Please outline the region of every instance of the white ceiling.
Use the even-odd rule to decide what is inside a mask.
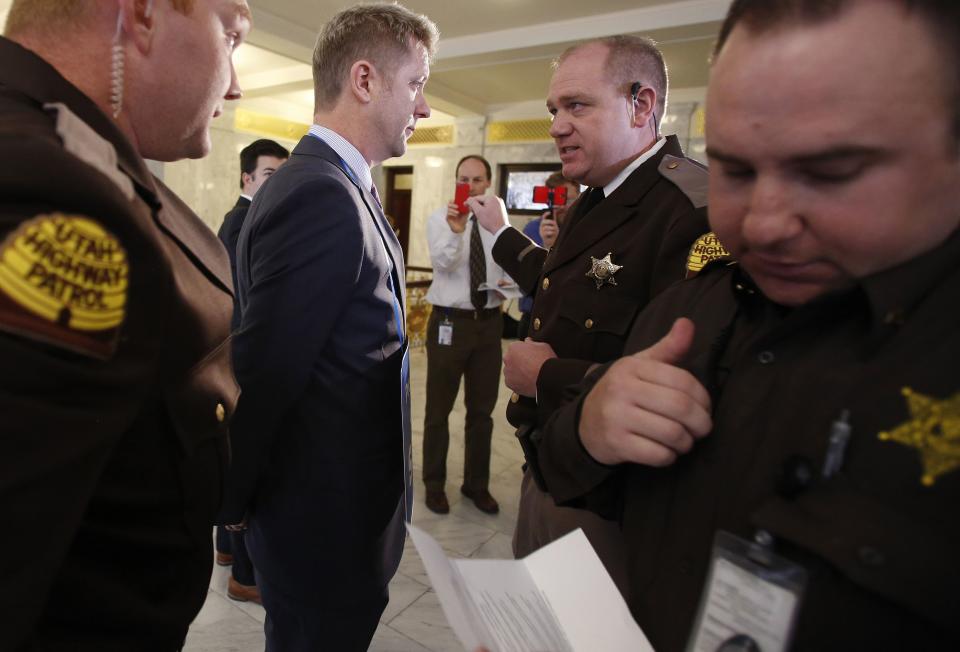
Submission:
[[[486,115],[510,105],[538,106],[545,97],[550,75],[550,62],[570,45],[585,39],[621,33],[642,34],[656,39],[665,53],[673,90],[706,86],[709,55],[721,20],[732,0],[473,0],[407,0],[403,3],[414,11],[430,16],[440,28],[441,42],[426,91],[438,123],[448,122],[456,115]],[[247,45],[237,51],[237,68],[246,95],[240,106],[302,122],[310,122],[312,110],[312,79],[309,63],[317,32],[324,22],[348,4],[342,0],[249,0],[256,20]],[[11,0],[0,0],[0,21],[4,18]]]
[[[570,45],[585,39],[623,33],[642,34],[656,39],[664,51],[674,89],[706,86],[709,54],[730,0],[475,0],[471,3],[460,0],[406,0],[403,4],[415,11],[427,14],[437,23],[442,38],[426,94],[435,111],[454,116],[474,114],[483,115],[509,104],[543,102],[549,81],[551,61]],[[251,45],[305,64],[309,61],[317,31],[333,14],[348,4],[338,0],[250,0],[256,24],[249,40]],[[313,87],[309,70],[305,65],[297,75],[286,63],[273,70],[255,63],[254,48],[247,48],[251,66],[257,72],[241,70],[241,80],[249,102],[257,103],[262,97],[310,98],[301,92]],[[278,68],[287,67],[283,75]]]

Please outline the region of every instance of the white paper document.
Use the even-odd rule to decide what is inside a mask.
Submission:
[[[492,285],[487,283],[482,283],[476,287],[481,291],[494,291],[499,293],[507,299],[518,299],[523,297],[524,295],[518,285],[514,284],[503,286]]]
[[[450,559],[434,539],[416,526],[407,525],[450,625],[468,652],[482,646],[493,652],[654,652],[645,636],[633,619],[625,602],[582,531],[578,529],[521,560],[492,560]]]

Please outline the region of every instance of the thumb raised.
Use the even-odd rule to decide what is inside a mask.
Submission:
[[[689,318],[679,318],[674,323],[668,333],[654,345],[636,354],[637,357],[655,360],[666,364],[675,365],[679,364],[691,349],[695,332],[695,325]]]

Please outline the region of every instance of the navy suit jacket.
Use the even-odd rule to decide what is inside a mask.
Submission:
[[[242,394],[231,424],[233,451],[221,523],[236,523],[248,515],[247,543],[256,567],[265,579],[293,598],[343,600],[381,592],[395,572],[400,559],[411,502],[409,384],[400,385],[407,348],[402,323],[396,320],[394,297],[404,306],[404,269],[401,248],[369,189],[360,187],[337,153],[321,140],[307,134],[299,143],[288,162],[262,187],[242,227],[237,248],[237,277],[241,324],[233,345],[234,366]]]
[[[218,232],[218,236],[226,249],[230,259],[231,274],[234,288],[238,286],[236,270],[236,249],[240,232],[251,203],[247,198],[240,196],[235,205],[225,216],[222,224]],[[239,306],[235,306],[231,322],[231,331],[236,331],[240,324],[240,315]]]

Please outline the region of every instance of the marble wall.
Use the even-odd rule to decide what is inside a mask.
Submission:
[[[385,187],[384,167],[413,166],[414,172],[408,265],[430,267],[430,260],[426,240],[425,224],[428,214],[450,201],[455,183],[455,164],[465,155],[478,153],[489,159],[494,171],[492,190],[497,188],[497,169],[500,164],[554,162],[558,160],[553,142],[541,142],[510,144],[489,144],[485,142],[486,120],[482,117],[457,119],[455,144],[451,146],[411,146],[405,156],[389,160],[374,171],[374,180],[381,189]],[[259,136],[235,131],[233,113],[228,111],[214,122],[211,132],[212,151],[206,158],[152,166],[164,180],[201,218],[213,231],[218,229],[226,212],[235,204],[239,191],[239,151]],[[663,123],[663,133],[676,133],[686,151],[695,158],[703,157],[702,118],[703,99],[698,92],[671,103]],[[525,216],[510,216],[516,226],[521,227],[529,218]],[[286,147],[293,148],[296,142],[279,140]]]
[[[213,231],[218,230],[225,215],[235,204],[240,192],[240,173],[239,152],[260,136],[234,131],[234,114],[228,111],[214,121],[211,131],[212,148],[210,154],[202,159],[181,161],[163,164],[162,180],[182,198]],[[295,146],[295,142],[274,138],[282,145],[290,149]]]

